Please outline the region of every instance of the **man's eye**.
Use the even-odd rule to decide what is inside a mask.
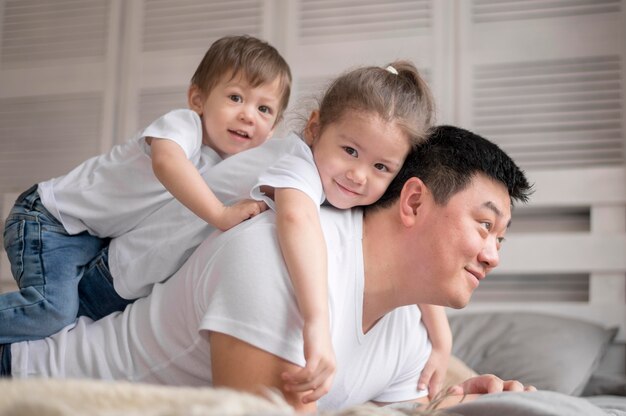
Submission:
[[[374,165],[375,169],[376,169],[383,172],[388,172],[389,170],[386,165],[385,165],[381,163],[377,163]]]
[[[266,106],[260,106],[259,109],[259,111],[265,114],[272,114],[272,111],[270,107]]]
[[[344,148],[345,152],[354,157],[358,157],[358,152],[353,148],[346,146]]]
[[[240,102],[242,102],[242,97],[239,95],[234,94],[229,96],[229,97],[231,100],[231,101],[239,103]]]

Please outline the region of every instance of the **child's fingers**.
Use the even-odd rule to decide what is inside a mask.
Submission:
[[[331,368],[325,367],[323,370],[318,367],[313,373],[310,369],[304,368],[294,373],[284,373],[282,378],[286,381],[285,389],[292,392],[306,392],[310,391],[311,392],[303,397],[303,403],[307,403],[319,400],[323,396],[330,390],[334,376],[334,372]]]
[[[433,373],[429,366],[426,366],[422,371],[422,372],[418,381],[417,389],[420,391],[426,390],[430,384]]]
[[[436,372],[431,379],[429,385],[428,384],[429,394],[429,398],[432,400],[439,392],[443,387],[443,382]]]

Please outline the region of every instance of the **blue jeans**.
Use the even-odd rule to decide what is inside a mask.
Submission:
[[[106,261],[109,240],[92,236],[86,232],[70,236],[60,222],[50,214],[40,201],[36,185],[18,197],[5,223],[4,245],[11,264],[11,270],[20,290],[0,295],[0,344],[43,338],[74,322],[80,311],[96,320],[110,307],[106,301],[99,305],[100,295],[91,292],[106,289],[103,299],[114,297],[119,301],[113,308],[119,311],[120,305],[128,302],[118,297],[113,289]],[[85,302],[80,302],[79,295],[85,295]],[[99,301],[93,306],[94,298]],[[80,284],[84,277],[86,282]]]
[[[11,348],[10,344],[0,344],[0,378],[11,378]]]

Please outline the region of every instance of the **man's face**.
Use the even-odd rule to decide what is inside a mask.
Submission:
[[[473,292],[485,276],[499,264],[499,250],[511,218],[511,206],[508,191],[504,185],[482,175],[476,175],[466,189],[456,194],[443,206],[435,204],[430,194],[423,208],[420,228],[413,237],[418,254],[420,264],[415,266],[424,278],[414,290],[426,291],[434,303],[456,308],[464,307],[469,301]]]

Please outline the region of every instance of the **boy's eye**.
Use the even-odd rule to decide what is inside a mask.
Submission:
[[[480,223],[482,224],[481,225],[488,231],[490,231],[492,227],[492,224],[490,222],[484,221]]]
[[[389,169],[384,164],[380,163],[377,163],[374,165],[375,169],[376,169],[380,171],[385,172],[389,171]]]
[[[354,157],[358,157],[358,152],[353,148],[346,146],[343,147],[346,153]]]
[[[236,94],[233,94],[229,96],[230,100],[237,103],[242,102],[242,98],[241,96]]]
[[[260,106],[259,109],[260,112],[266,114],[272,114],[272,111],[270,107],[266,106]]]
[[[504,238],[506,237],[498,237],[497,240],[498,244],[500,244],[500,245],[504,243],[506,239]]]

